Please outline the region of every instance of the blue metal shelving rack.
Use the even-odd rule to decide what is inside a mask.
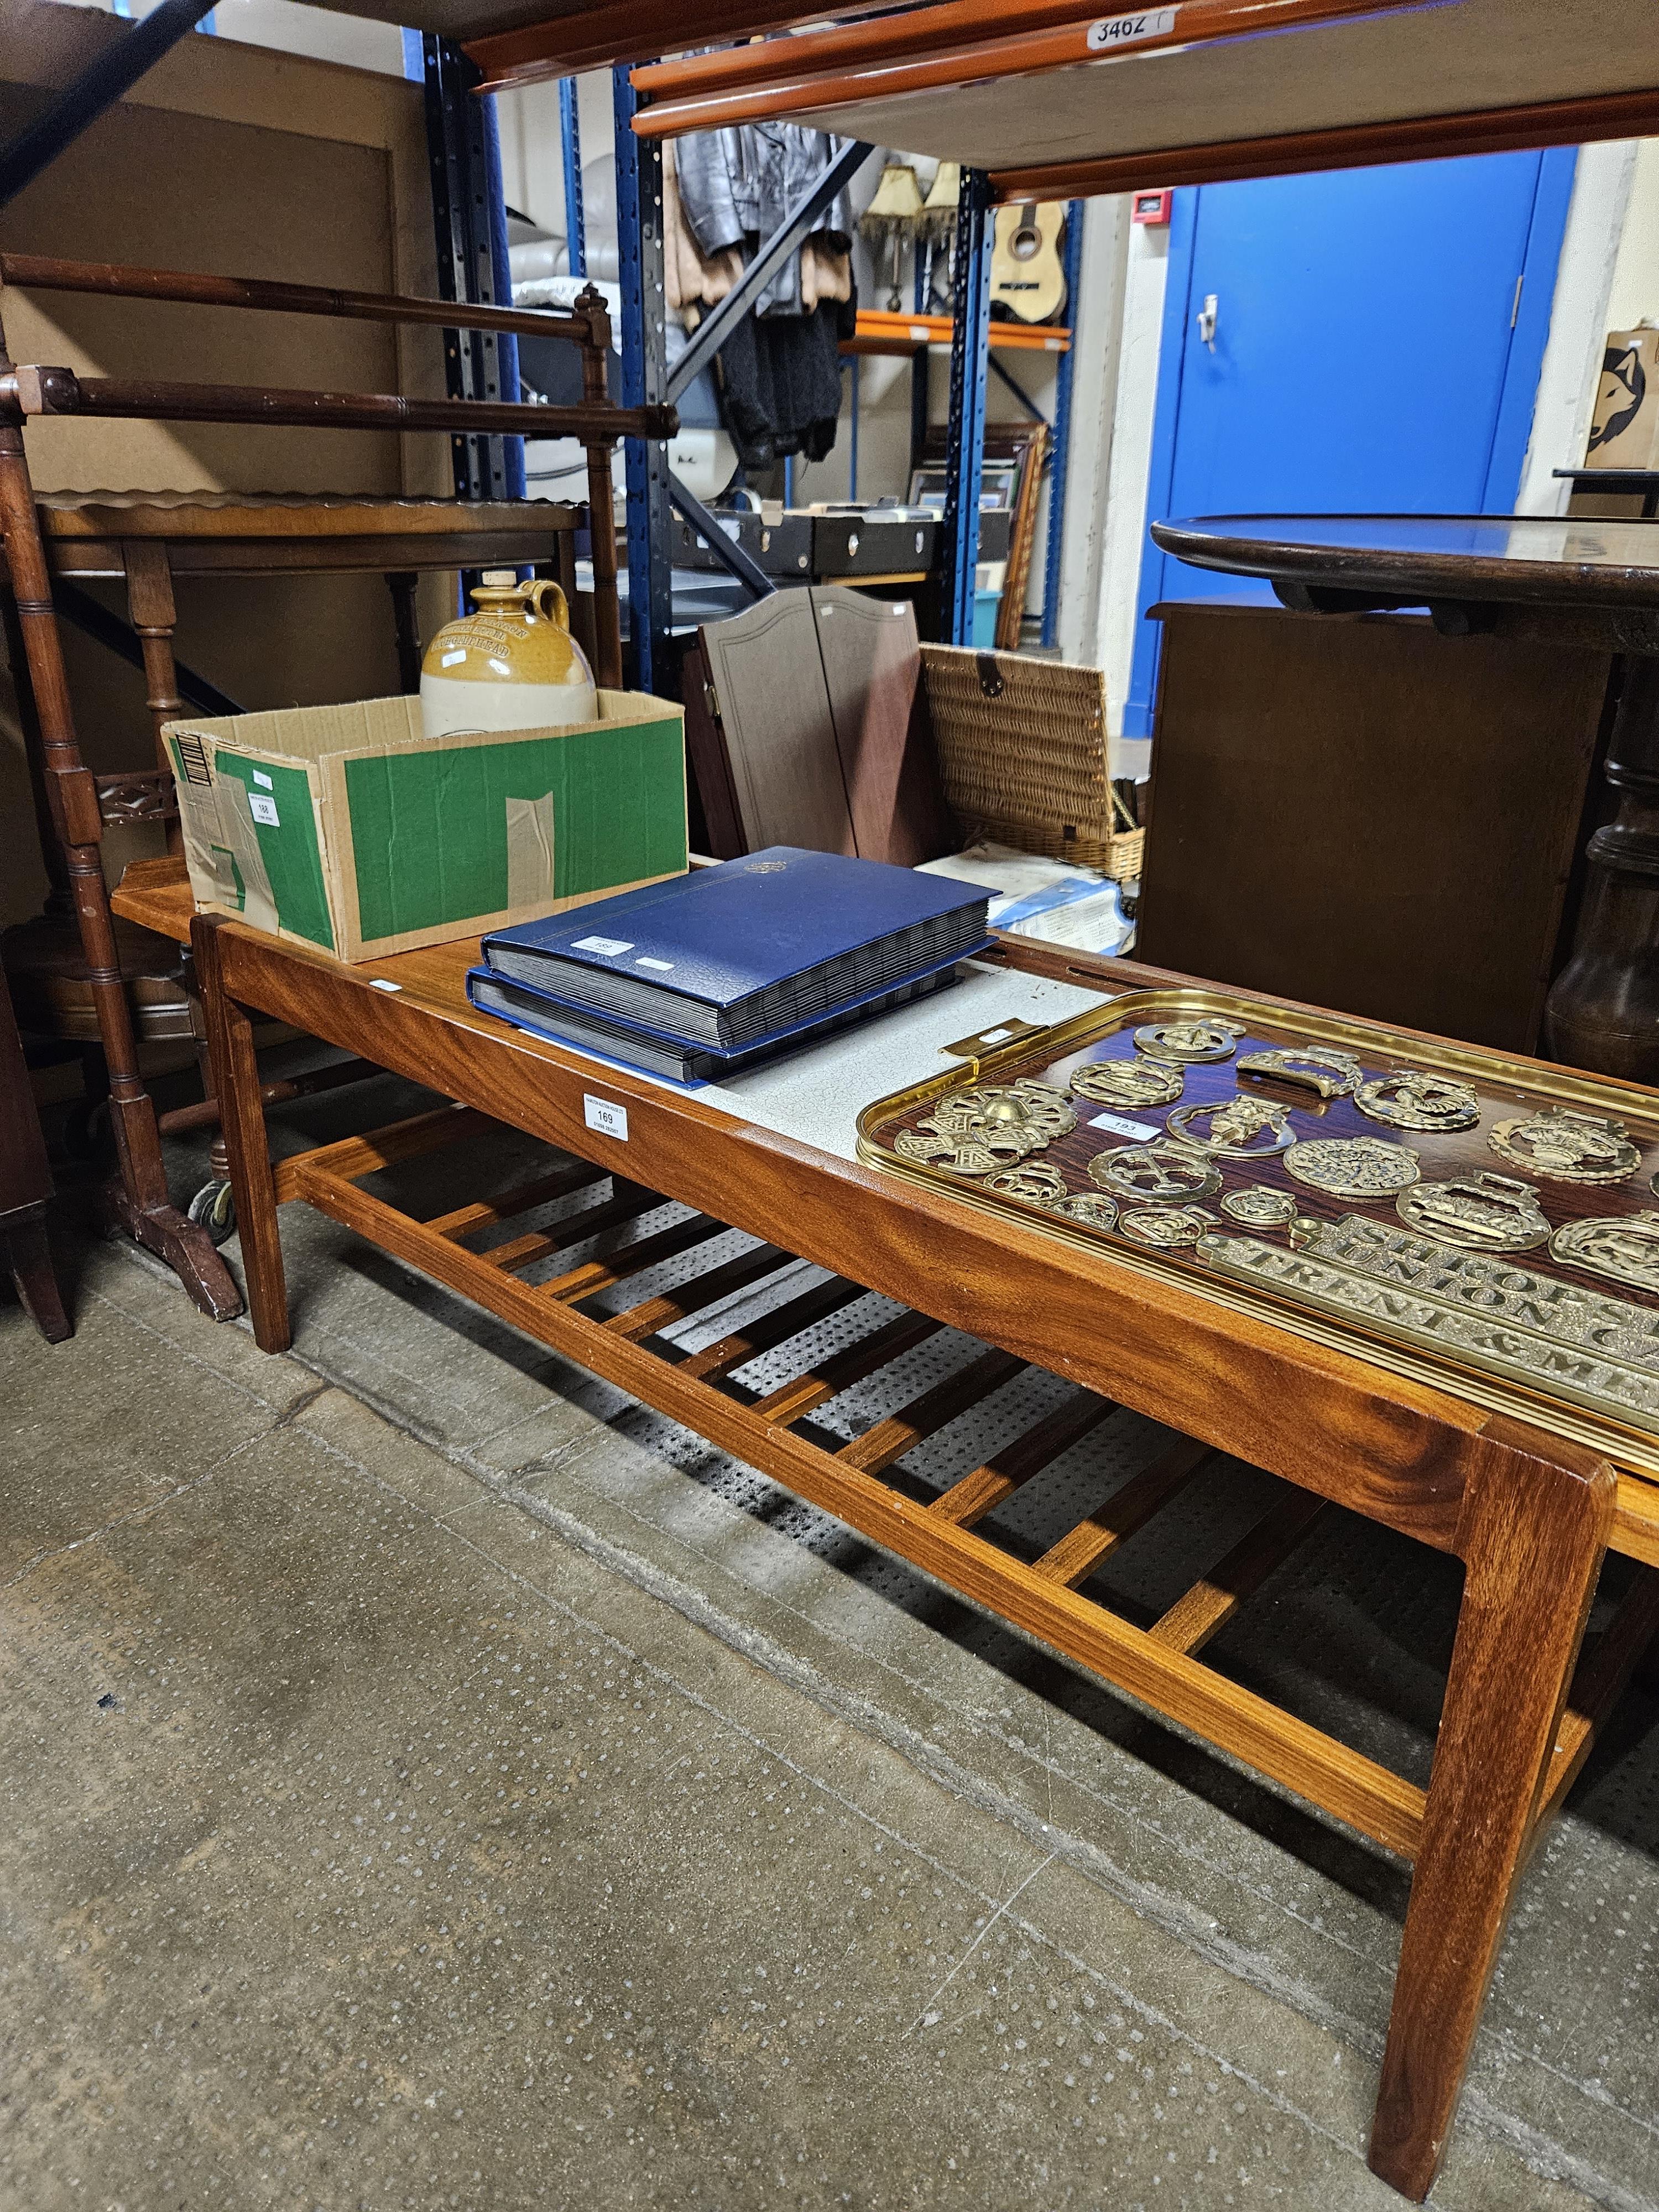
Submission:
[[[675,398],[705,365],[781,259],[794,249],[825,204],[855,173],[871,149],[855,145],[833,162],[745,271],[744,282],[700,327],[670,374],[665,359],[660,148],[631,128],[639,102],[628,67],[613,71],[623,403]],[[981,172],[965,171],[957,231],[945,517],[945,629],[951,642],[971,642],[989,346],[990,260],[994,223],[988,180]],[[628,452],[628,592],[636,680],[642,690],[672,679],[672,511],[677,507],[704,536],[712,550],[757,597],[775,588],[671,474],[665,448],[633,442]],[[1059,361],[1049,465],[1050,497],[1045,553],[1042,643],[1052,647],[1055,639],[1074,364],[1070,349]],[[580,139],[574,82],[561,82],[562,150],[573,270],[582,246]],[[1081,204],[1070,204],[1064,250],[1068,301],[1076,301],[1081,258]],[[927,403],[925,361],[915,377],[921,406]]]

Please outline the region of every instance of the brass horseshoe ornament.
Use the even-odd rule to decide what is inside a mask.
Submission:
[[[1455,1131],[1474,1127],[1480,1117],[1479,1097],[1474,1090],[1452,1079],[1421,1071],[1396,1069],[1360,1083],[1354,1093],[1354,1103],[1360,1114],[1387,1127],[1419,1131]]]
[[[1066,1095],[1054,1087],[1032,1079],[1021,1079],[1011,1086],[975,1085],[947,1095],[927,1118],[927,1123],[949,1132],[1003,1131],[1032,1136],[1044,1144],[1075,1127],[1077,1116]]]
[[[1243,1025],[1213,1017],[1190,1020],[1158,1022],[1135,1029],[1132,1040],[1136,1052],[1151,1060],[1163,1062],[1214,1063],[1231,1059],[1244,1030]]]
[[[1119,1217],[1119,1208],[1115,1200],[1103,1194],[1083,1193],[1072,1194],[1058,1200],[1048,1209],[1056,1217],[1103,1232],[1111,1231],[1115,1226]]]
[[[1540,1209],[1534,1186],[1516,1179],[1483,1170],[1474,1175],[1411,1186],[1401,1191],[1395,1201],[1395,1212],[1408,1226],[1431,1240],[1463,1249],[1497,1253],[1523,1251],[1543,1244],[1550,1235],[1550,1224]]]
[[[1165,1126],[1171,1138],[1216,1157],[1242,1162],[1270,1158],[1285,1151],[1294,1139],[1288,1126],[1288,1108],[1237,1094],[1231,1099],[1214,1103],[1194,1102],[1177,1108],[1167,1115]]]
[[[1555,1231],[1549,1242],[1553,1258],[1629,1286],[1659,1293],[1659,1212],[1650,1209],[1630,1216],[1584,1218]]]
[[[1182,1097],[1185,1079],[1180,1065],[1141,1058],[1092,1060],[1073,1070],[1068,1083],[1073,1094],[1109,1106],[1150,1108],[1172,1103]]]
[[[934,1167],[946,1173],[974,1176],[988,1176],[994,1169],[1015,1164],[1023,1155],[1018,1148],[1011,1148],[1000,1155],[972,1139],[954,1138],[921,1129],[900,1132],[894,1139],[894,1149],[900,1158],[916,1164]]]
[[[1626,1181],[1640,1165],[1641,1155],[1623,1123],[1612,1117],[1596,1115],[1553,1105],[1531,1115],[1515,1115],[1495,1124],[1487,1139],[1492,1150],[1515,1164],[1547,1179],[1601,1186]]]
[[[1292,1145],[1284,1157],[1285,1170],[1297,1181],[1330,1197],[1364,1201],[1390,1198],[1419,1179],[1419,1154],[1410,1147],[1373,1137],[1320,1139]]]
[[[990,1176],[985,1187],[992,1192],[1036,1206],[1048,1208],[1068,1194],[1065,1178],[1052,1166],[1042,1162],[1028,1162]]]
[[[1088,1163],[1087,1172],[1097,1188],[1121,1200],[1136,1201],[1142,1206],[1181,1206],[1212,1194],[1221,1187],[1221,1170],[1204,1154],[1178,1142],[1162,1140],[1152,1144],[1127,1146],[1097,1154]]]
[[[1290,1194],[1267,1186],[1255,1186],[1229,1193],[1220,1201],[1222,1212],[1231,1219],[1257,1229],[1287,1228],[1297,1219],[1299,1210],[1294,1198]]]
[[[1323,1100],[1352,1094],[1364,1076],[1360,1062],[1352,1055],[1333,1047],[1273,1047],[1246,1056],[1238,1062],[1238,1075],[1273,1080],[1312,1091]]]
[[[1176,1208],[1135,1208],[1121,1212],[1117,1224],[1121,1234],[1133,1241],[1158,1250],[1169,1251],[1193,1248],[1218,1224],[1218,1217],[1202,1206],[1190,1205]]]
[[[1034,1079],[1024,1079],[1009,1087],[976,1085],[948,1095],[910,1131],[902,1132],[894,1140],[894,1149],[902,1158],[953,1174],[976,1177],[1013,1168],[1027,1157],[1076,1127],[1076,1115],[1064,1092]]]

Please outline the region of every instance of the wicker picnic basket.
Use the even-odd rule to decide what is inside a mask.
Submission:
[[[1146,831],[1129,823],[1109,775],[1104,672],[1031,656],[924,644],[920,650],[945,795],[964,834],[1091,868],[1127,883],[1140,877]]]

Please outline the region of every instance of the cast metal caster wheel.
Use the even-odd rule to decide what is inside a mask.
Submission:
[[[214,1246],[222,1246],[236,1231],[236,1220],[231,1184],[227,1181],[214,1180],[203,1186],[190,1200],[187,1209],[188,1219],[205,1228]]]

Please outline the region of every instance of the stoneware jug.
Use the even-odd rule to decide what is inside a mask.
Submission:
[[[596,689],[589,664],[569,632],[567,601],[559,584],[547,580],[502,582],[489,579],[470,592],[475,610],[441,628],[427,648],[422,665],[421,697],[424,732],[428,738],[459,732],[503,731],[566,726],[598,719]]]

